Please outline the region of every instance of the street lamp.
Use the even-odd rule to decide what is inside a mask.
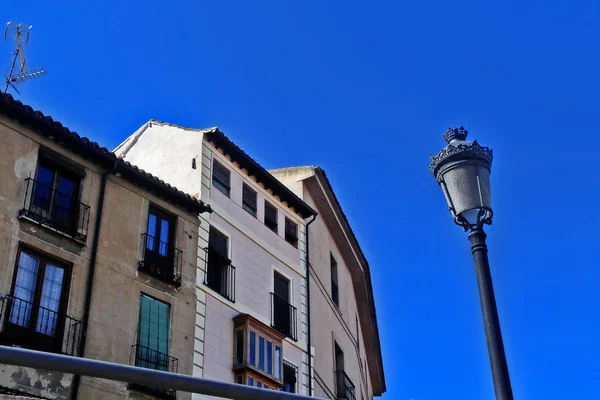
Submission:
[[[477,143],[467,141],[468,131],[461,127],[447,130],[443,135],[448,145],[435,156],[431,156],[430,169],[442,189],[455,223],[463,227],[465,231],[470,231],[469,239],[474,260],[489,356],[496,398],[498,400],[513,400],[513,396],[500,327],[487,254],[486,235],[483,229],[484,224],[491,224],[493,213],[491,205],[490,182],[490,174],[493,155],[492,150]]]

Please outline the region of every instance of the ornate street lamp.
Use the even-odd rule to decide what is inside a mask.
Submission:
[[[466,140],[468,131],[461,127],[447,130],[443,136],[448,144],[437,156],[431,156],[430,168],[443,192],[455,223],[463,227],[465,231],[470,231],[469,239],[474,260],[489,355],[496,398],[498,400],[513,400],[513,396],[500,327],[487,254],[486,235],[483,230],[483,225],[492,223],[493,212],[491,207],[490,176],[493,154],[491,149],[479,145],[476,141],[470,142]]]

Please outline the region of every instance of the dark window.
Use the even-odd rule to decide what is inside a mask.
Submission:
[[[236,333],[236,364],[243,364],[244,356],[244,331],[242,330],[237,330]]]
[[[65,334],[73,336],[76,326],[79,322],[65,315],[68,294],[69,274],[69,269],[62,264],[30,250],[20,249],[18,254],[16,270],[13,280],[12,295],[4,298],[0,303],[4,326],[1,335],[2,342],[45,351],[71,353],[76,351],[74,343],[67,343],[72,349],[64,349],[63,338]]]
[[[254,379],[252,377],[248,377],[248,385],[250,386],[254,386]]]
[[[277,209],[273,206],[267,202],[265,200],[265,211],[264,222],[266,226],[274,232],[277,234],[278,230]]]
[[[252,189],[247,185],[243,183],[243,190],[242,203],[243,207],[247,212],[256,217],[257,213],[257,192]]]
[[[174,243],[175,217],[151,206],[148,215],[147,230],[145,236],[145,244],[144,259],[140,265],[141,269],[164,280],[171,282],[180,283],[181,277],[180,267],[181,259],[181,251],[175,248]]]
[[[260,371],[265,371],[265,340],[264,338],[259,336],[259,363],[258,367]]]
[[[283,386],[282,391],[292,393],[296,393],[296,367],[285,361],[284,360],[283,369]]]
[[[359,330],[360,332],[359,324],[358,315],[356,315],[356,334],[357,346],[360,351],[360,337]]]
[[[355,400],[356,397],[355,392],[355,387],[354,385],[344,370],[344,356],[343,352],[337,343],[334,344],[335,358],[335,371],[337,399],[350,400]]]
[[[236,383],[238,384],[242,384],[243,382],[243,376],[241,375],[237,375],[236,378]]]
[[[290,281],[282,275],[276,272],[274,274],[274,291],[272,295],[272,317],[271,326],[286,336],[296,341],[296,319],[297,309],[290,304]]]
[[[256,333],[251,331],[250,334],[250,357],[249,364],[253,366],[256,366]]]
[[[205,284],[212,289],[231,301],[235,302],[235,269],[232,265],[228,257],[228,237],[214,228],[210,226],[209,235],[209,241],[205,279]]]
[[[330,255],[330,259],[331,281],[331,293],[332,299],[335,305],[339,307],[339,297],[338,276],[338,272],[337,263],[333,256],[334,255]]]
[[[85,241],[87,234],[87,225],[89,217],[89,206],[79,203],[80,184],[82,176],[59,163],[54,162],[41,155],[39,161],[34,179],[27,178],[27,196],[24,207],[19,213],[57,230],[75,237],[80,240]]]
[[[298,245],[298,225],[286,217],[285,222],[285,240],[291,244],[295,247],[299,246]]]
[[[220,191],[226,195],[230,197],[230,171],[226,168],[220,163],[214,159],[213,164],[213,176],[212,181],[214,186]]]

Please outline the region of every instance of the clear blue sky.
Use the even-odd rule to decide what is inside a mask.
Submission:
[[[517,399],[597,399],[600,393],[599,248],[598,238],[600,182],[598,176],[600,65],[600,4],[592,1],[522,1],[506,2],[458,1],[367,2],[337,1],[97,1],[6,1],[2,3],[0,19],[34,24],[29,51],[30,66],[43,65],[50,75],[22,87],[22,100],[111,149],[150,117],[192,127],[218,126],[267,168],[317,163],[326,170],[371,263],[388,388],[385,400],[493,399],[493,391],[474,272],[466,235],[452,223],[441,193],[427,167],[429,156],[444,145],[441,135],[448,126],[465,125],[473,137],[496,150],[492,176],[495,219],[489,230],[490,259],[514,392]]]

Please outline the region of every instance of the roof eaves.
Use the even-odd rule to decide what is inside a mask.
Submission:
[[[138,185],[140,177],[149,186],[163,195],[168,200],[185,207],[191,211],[199,213],[212,212],[211,207],[203,202],[190,196],[156,177],[121,159],[97,143],[70,130],[59,122],[37,110],[13,98],[10,94],[0,92],[0,113],[17,120],[22,124],[31,128],[37,132],[70,150],[92,160],[106,168],[115,168],[119,172],[124,172],[131,182]]]
[[[220,130],[220,129],[216,128],[213,130],[206,132],[206,137],[209,142],[213,141],[218,146],[219,144],[229,146],[231,151],[232,150],[247,163],[243,163],[237,160],[240,165],[245,164],[243,167],[254,173],[259,181],[262,181],[266,188],[270,188],[274,193],[279,195],[283,201],[285,201],[305,218],[312,216],[316,216],[317,212],[313,209],[287,187],[232,141]]]

